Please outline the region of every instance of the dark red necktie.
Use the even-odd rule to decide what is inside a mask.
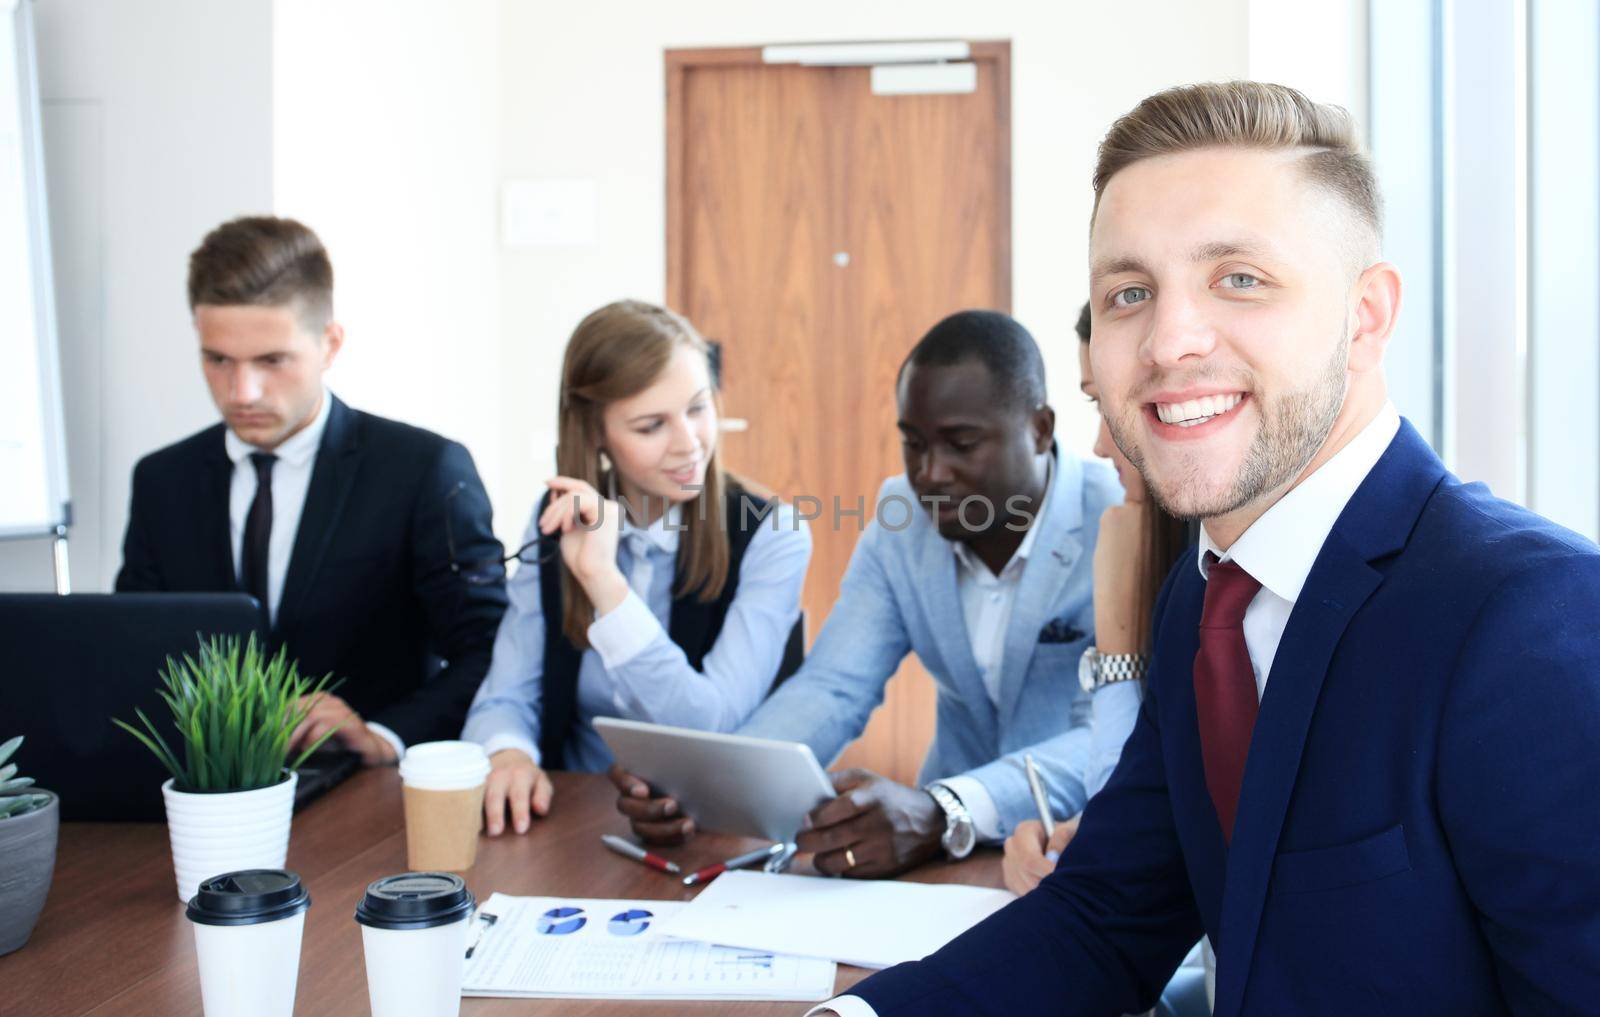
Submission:
[[[1233,561],[1220,562],[1208,553],[1209,569],[1199,633],[1199,646],[1194,665],[1194,684],[1205,778],[1226,842],[1231,840],[1242,780],[1258,705],[1256,684],[1242,625],[1245,612],[1261,585]]]

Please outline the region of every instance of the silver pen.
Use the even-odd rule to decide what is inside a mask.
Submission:
[[[660,871],[676,875],[681,873],[681,868],[676,864],[654,853],[641,848],[622,838],[611,834],[604,834],[600,839],[610,850]]]
[[[698,870],[684,877],[682,881],[685,886],[692,886],[698,883],[712,879],[724,872],[760,862],[768,861],[783,855],[788,852],[788,844],[779,841],[765,848],[756,850]]]
[[[1050,813],[1049,803],[1034,763],[1030,754],[1024,754],[1024,767],[1031,792],[1047,842],[1054,835],[1054,823]]]

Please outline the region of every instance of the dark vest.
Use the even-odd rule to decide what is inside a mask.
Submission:
[[[548,537],[541,541],[540,558],[550,563],[540,569],[541,608],[546,624],[540,715],[540,752],[545,769],[563,769],[564,751],[577,711],[577,690],[582,654],[562,632],[563,604],[560,579],[563,569],[555,537]],[[684,652],[689,664],[698,671],[718,637],[737,590],[743,555],[757,529],[766,521],[775,504],[749,494],[730,482],[724,496],[730,551],[727,579],[719,596],[707,604],[694,592],[674,597],[670,610],[668,635]],[[799,663],[791,660],[797,645],[803,654],[803,620],[796,627],[777,680],[787,677]],[[549,503],[548,492],[540,504],[540,513]]]

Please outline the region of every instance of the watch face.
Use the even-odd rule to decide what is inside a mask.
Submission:
[[[976,839],[974,825],[969,821],[953,823],[941,838],[942,845],[951,857],[958,860],[966,857],[974,849]]]
[[[1092,693],[1095,689],[1097,652],[1094,647],[1089,647],[1080,658],[1079,667],[1079,677],[1080,685],[1084,691]]]

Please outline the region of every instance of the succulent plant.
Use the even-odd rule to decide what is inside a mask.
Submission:
[[[33,778],[16,776],[18,768],[16,764],[6,763],[23,743],[23,736],[16,736],[0,745],[0,820],[28,813],[46,805],[50,799],[49,795],[25,790],[34,784]]]

